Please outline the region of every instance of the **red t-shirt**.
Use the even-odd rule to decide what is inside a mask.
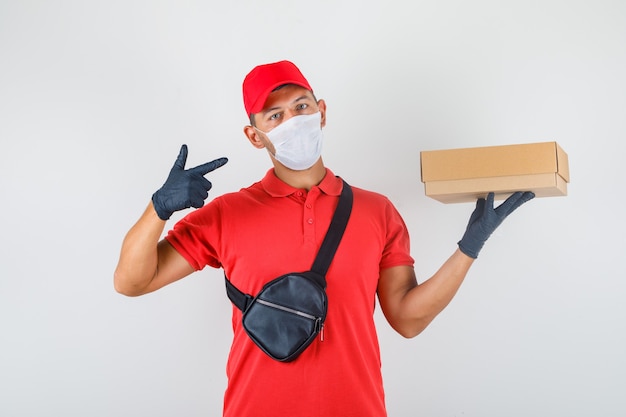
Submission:
[[[227,366],[228,385],[224,401],[224,417],[280,417],[285,416],[312,417],[329,416],[379,417],[386,416],[379,347],[373,316],[380,269],[403,265],[413,265],[406,226],[398,212],[387,198],[379,194],[352,187],[354,196],[353,209],[345,232],[327,274],[328,313],[324,328],[324,339],[317,338],[294,362],[282,363],[271,359],[250,340],[241,324],[241,312],[233,306],[232,324],[234,335]],[[166,238],[181,255],[198,271],[207,265],[222,268],[233,284],[243,292],[254,295],[269,281],[285,273],[309,270],[328,228],[342,188],[342,181],[327,169],[327,174],[320,184],[309,191],[294,188],[284,183],[270,170],[262,180],[245,189],[218,197],[202,208],[192,212],[174,226]]]

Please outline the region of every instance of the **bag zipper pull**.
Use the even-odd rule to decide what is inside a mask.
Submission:
[[[322,323],[320,317],[319,319],[318,317],[316,326],[319,328],[320,337],[320,341],[323,342],[324,340],[324,324]]]

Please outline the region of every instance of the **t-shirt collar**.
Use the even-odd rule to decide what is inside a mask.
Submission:
[[[272,167],[261,181],[264,190],[272,197],[284,197],[292,194],[300,190],[285,183],[276,176]],[[321,191],[328,195],[335,196],[340,196],[343,184],[341,179],[335,176],[333,172],[328,168],[326,168],[326,174],[318,186]]]

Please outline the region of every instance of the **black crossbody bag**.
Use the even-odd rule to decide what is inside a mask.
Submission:
[[[325,276],[344,233],[351,212],[353,197],[351,187],[343,180],[343,189],[326,235],[310,271],[289,273],[276,278],[264,285],[261,291],[254,297],[238,290],[225,275],[227,296],[243,313],[242,324],[249,337],[259,348],[273,359],[283,362],[293,361],[304,351],[321,332],[323,337],[323,328],[327,313],[326,281]]]

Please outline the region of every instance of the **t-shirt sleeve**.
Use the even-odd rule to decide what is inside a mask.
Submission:
[[[388,200],[385,208],[386,224],[386,241],[381,259],[380,266],[380,270],[395,266],[414,266],[414,260],[410,253],[410,239],[407,227],[400,214],[391,202]]]
[[[165,238],[174,248],[178,252],[185,258],[196,271],[203,269],[206,265],[216,268],[222,267],[219,258],[221,243],[221,212],[219,199],[215,199],[207,205],[190,213],[175,224],[173,228],[169,231]]]

